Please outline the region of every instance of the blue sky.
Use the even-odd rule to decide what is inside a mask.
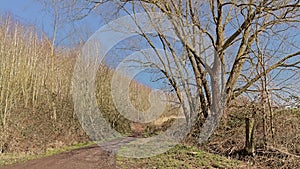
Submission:
[[[38,18],[37,16],[41,17],[39,18],[39,19],[43,18],[42,17],[43,16],[39,15],[42,9],[42,6],[37,3],[33,0],[23,0],[25,1],[19,0],[0,0],[0,8],[1,12],[10,12],[14,14],[17,17],[22,20],[32,21],[32,18]]]
[[[40,30],[44,32],[51,38],[52,36],[54,19],[44,8],[41,3],[40,3],[35,0],[0,0],[0,16],[7,14],[13,15],[14,18],[21,22],[25,24],[34,25]],[[75,22],[75,26],[77,30],[77,34],[78,33],[82,35],[77,35],[76,33],[72,33],[72,37],[63,41],[61,45],[72,45],[72,38],[77,38],[80,36],[84,36],[85,40],[102,26],[105,24],[101,19],[101,16],[92,14],[79,21]],[[151,77],[148,73],[140,73],[135,78],[142,83],[155,88],[159,88],[161,84],[156,84],[150,81]],[[60,28],[57,37],[58,41],[72,31],[75,31],[70,26],[70,24],[67,24]]]
[[[25,23],[36,25],[39,29],[44,29],[47,33],[47,29],[44,28],[50,28],[52,24],[48,22],[52,19],[43,12],[43,8],[40,4],[33,0],[0,0],[0,11],[2,15],[8,13],[12,14],[16,19]],[[49,29],[48,32],[49,34]]]
[[[34,0],[0,0],[0,15],[9,14],[13,15],[14,18],[23,23],[27,24],[34,25],[40,30],[44,32],[51,38],[52,36],[54,19],[45,9],[42,4]],[[100,22],[99,16],[91,15],[75,23],[76,28],[80,33],[85,34],[85,31],[92,35],[95,31],[104,24]],[[71,38],[67,39],[63,38],[68,34],[72,34],[76,39],[76,34],[70,32],[71,30],[74,31],[74,29],[70,29],[71,25],[64,23],[63,27],[60,27],[58,32],[57,39],[58,42],[62,39],[66,39],[61,44],[69,45],[71,42]],[[82,35],[78,35],[77,38],[80,36]],[[86,38],[89,36],[85,37]]]

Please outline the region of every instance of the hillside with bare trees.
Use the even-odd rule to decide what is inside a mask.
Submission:
[[[70,146],[86,144],[107,142],[108,147],[113,147],[115,142],[126,140],[128,144],[119,149],[117,154],[114,150],[103,151],[105,158],[112,155],[118,165],[131,168],[137,166],[141,168],[230,168],[300,168],[300,94],[300,0],[279,1],[271,0],[246,1],[206,0],[139,0],[89,0],[83,1],[37,0],[43,9],[52,28],[41,29],[39,25],[30,24],[14,15],[0,13],[0,166],[26,160],[18,157],[23,155],[35,157]],[[94,20],[99,19],[102,25],[93,35],[89,30],[89,25],[81,25],[86,18]],[[48,159],[53,160],[60,155]]]

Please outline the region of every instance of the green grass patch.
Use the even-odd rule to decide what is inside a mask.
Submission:
[[[177,145],[169,151],[160,155],[148,158],[137,159],[121,157],[117,157],[117,162],[118,168],[124,169],[139,168],[149,168],[154,169],[152,168],[161,169],[171,169],[180,168],[184,169],[205,168],[240,168],[245,165],[243,162],[226,158],[221,156],[209,153],[202,151],[194,147],[189,147],[181,145]]]

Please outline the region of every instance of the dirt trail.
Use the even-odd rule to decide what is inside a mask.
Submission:
[[[105,143],[100,146],[96,145],[91,146],[55,155],[39,159],[32,160],[27,162],[17,164],[1,167],[0,169],[112,169],[116,168],[116,159],[114,153],[121,146],[135,140],[134,136],[126,138],[120,139]]]

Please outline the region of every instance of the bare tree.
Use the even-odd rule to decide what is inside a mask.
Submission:
[[[56,78],[57,71],[57,66],[55,66],[55,61],[57,56],[56,51],[57,47],[65,40],[69,37],[70,37],[70,33],[66,34],[67,35],[60,36],[62,31],[67,25],[68,21],[70,21],[67,14],[73,9],[73,3],[70,1],[56,0],[44,1],[38,0],[36,1],[42,4],[44,9],[50,16],[53,20],[53,23],[51,23],[52,28],[51,37],[51,41],[49,41],[49,45],[51,50],[51,53],[50,58],[47,58],[50,62],[51,67],[47,73],[47,77],[49,73],[50,79],[55,79],[60,80]],[[53,113],[52,111],[52,116],[53,120],[57,120],[57,105],[56,103],[57,93],[59,93],[59,87],[55,81],[51,80],[51,83],[49,87],[47,87],[48,91],[50,94],[50,98],[48,98],[52,105]]]
[[[159,1],[153,0],[123,0],[110,2],[118,7],[118,9],[131,15],[134,20],[134,15],[141,12],[148,13],[150,17],[145,19],[152,19],[150,13],[155,12],[160,12],[167,15],[181,44],[182,53],[177,53],[178,47],[161,29],[159,25],[153,25],[156,29],[156,36],[145,32],[140,34],[153,50],[157,51],[155,37],[159,40],[164,50],[170,52],[172,56],[162,55],[157,52],[156,59],[160,61],[160,64],[153,64],[153,58],[145,58],[143,65],[160,70],[175,92],[181,104],[188,106],[191,111],[185,110],[185,115],[188,122],[193,116],[202,116],[207,119],[215,119],[215,123],[207,126],[200,135],[214,130],[223,113],[227,105],[235,98],[246,92],[250,92],[262,79],[264,91],[268,93],[266,76],[277,82],[277,87],[283,86],[288,81],[299,78],[299,66],[300,48],[296,45],[300,41],[293,37],[298,36],[300,16],[299,7],[299,0],[292,0],[282,1],[268,0],[248,1],[244,0],[236,1],[212,0],[163,0]],[[85,4],[79,4],[78,8],[89,13],[77,13],[80,18],[86,16],[93,10],[109,2],[103,1],[87,0]],[[183,99],[181,91],[185,93],[187,100]],[[258,67],[262,67],[261,71],[255,71]],[[136,21],[137,25],[142,24]]]

